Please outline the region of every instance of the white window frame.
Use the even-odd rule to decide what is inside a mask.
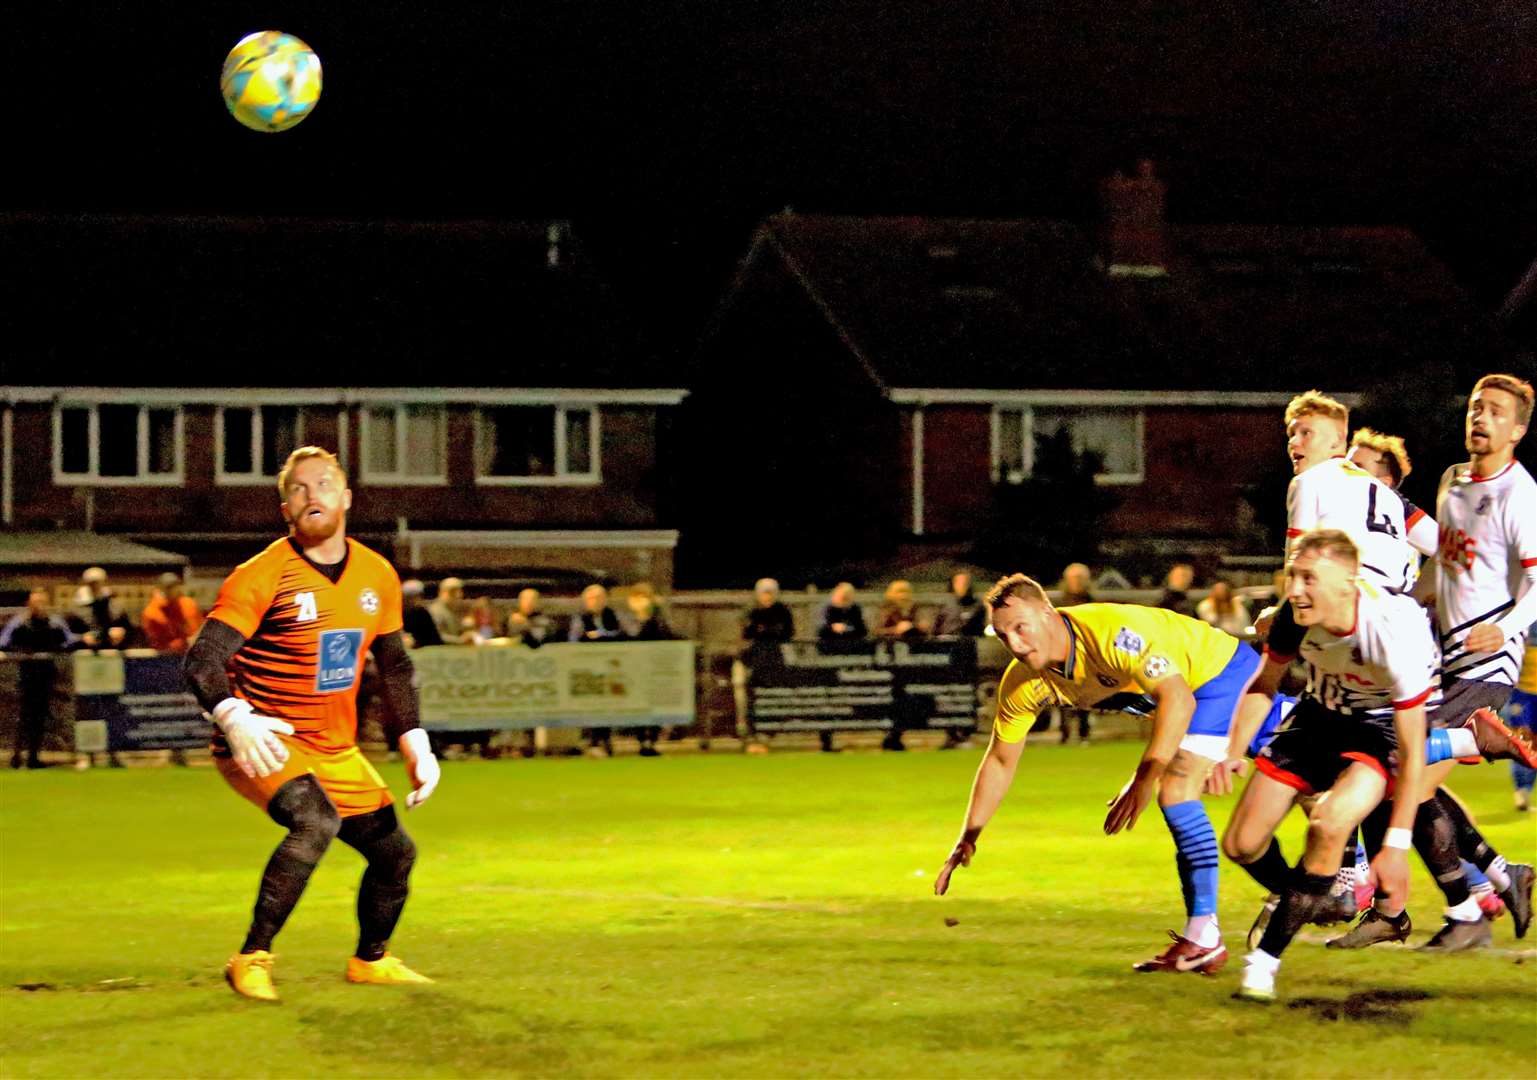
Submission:
[[[991,414],[990,447],[991,473],[994,483],[1004,482],[1001,437],[1001,417],[1004,412],[1021,414],[1021,425],[1023,478],[1027,479],[1033,475],[1035,451],[1035,408],[1062,409],[1063,405],[1038,403],[1040,404],[994,405]],[[1129,412],[1134,415],[1137,469],[1134,473],[1102,473],[1095,476],[1096,485],[1119,486],[1141,484],[1145,479],[1145,426],[1146,414],[1144,408],[1114,405],[1071,406],[1073,407],[1099,409],[1104,411]]]
[[[360,455],[358,474],[361,479],[371,484],[397,486],[441,486],[447,484],[447,433],[449,417],[448,407],[443,403],[414,402],[378,402],[359,405]],[[437,466],[439,471],[432,475],[409,475],[398,471],[406,457],[406,421],[408,409],[437,410],[441,420],[438,427]],[[395,431],[397,471],[388,473],[370,470],[368,465],[371,431],[371,412],[377,409],[393,409],[395,416]]]
[[[475,435],[474,456],[477,484],[488,486],[595,486],[601,483],[601,411],[598,403],[584,403],[577,405],[554,404],[555,444],[556,467],[553,476],[508,476],[483,474],[480,470],[482,440],[487,424],[484,407],[475,409]],[[590,470],[582,473],[567,472],[567,427],[566,418],[568,410],[589,412],[589,450]],[[515,402],[508,404],[535,407],[550,407],[545,402]]]
[[[103,402],[60,400],[54,404],[52,470],[54,483],[58,486],[127,487],[162,487],[182,485],[185,481],[185,447],[184,412],[181,405],[124,401]],[[136,476],[101,476],[100,471],[100,436],[99,409],[103,404],[134,406],[138,407],[136,459]],[[163,474],[148,474],[149,454],[149,411],[153,410],[173,412],[175,463],[175,471]],[[88,415],[88,471],[84,473],[66,473],[63,469],[63,411],[76,409],[85,410]]]
[[[215,411],[215,483],[220,486],[257,486],[275,482],[275,474],[270,476],[261,472],[261,450],[263,442],[263,422],[262,410],[267,407],[295,407],[297,416],[296,443],[302,447],[305,422],[304,408],[288,402],[258,401],[248,405],[221,405]],[[252,435],[251,458],[254,472],[249,473],[232,473],[225,470],[225,413],[232,408],[252,411]]]

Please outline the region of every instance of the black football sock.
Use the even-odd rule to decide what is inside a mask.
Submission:
[[[1452,821],[1437,799],[1433,798],[1419,805],[1412,833],[1414,847],[1437,882],[1446,898],[1447,907],[1454,907],[1467,901],[1470,894],[1458,849],[1456,829]]]
[[[299,901],[314,869],[337,833],[340,823],[334,807],[311,775],[287,782],[269,801],[268,812],[272,818],[290,830],[273,853],[264,871],[253,913],[253,920],[241,951],[270,950],[274,939]]]
[[[1292,868],[1286,863],[1278,840],[1272,838],[1268,849],[1255,861],[1241,865],[1243,869],[1270,893],[1279,895],[1285,892],[1289,886]]]
[[[1450,821],[1455,831],[1459,855],[1477,867],[1489,877],[1498,892],[1509,888],[1509,878],[1503,873],[1504,861],[1496,850],[1492,848],[1456,798],[1443,788],[1437,791],[1434,800]]]
[[[384,956],[409,894],[408,880],[416,857],[415,844],[400,826],[393,807],[387,806],[377,811],[346,819],[342,824],[339,838],[363,854],[368,864],[361,882],[357,899],[359,939],[355,956],[366,961],[376,961]]]
[[[1280,903],[1270,920],[1259,943],[1259,949],[1278,960],[1301,928],[1306,925],[1327,901],[1334,881],[1334,874],[1321,875],[1309,874],[1300,863],[1292,872],[1292,880],[1283,893]]]

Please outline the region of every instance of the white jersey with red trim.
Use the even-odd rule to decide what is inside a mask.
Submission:
[[[1519,676],[1527,628],[1533,619],[1528,609],[1537,603],[1532,583],[1537,574],[1537,483],[1520,463],[1515,461],[1488,478],[1475,476],[1468,462],[1454,466],[1443,473],[1436,502],[1440,541],[1436,583],[1436,602],[1445,677],[1514,684]],[[1467,653],[1462,645],[1471,626],[1496,620],[1507,636],[1503,647],[1494,653]]]
[[[1336,636],[1320,626],[1309,627],[1298,652],[1310,669],[1305,694],[1335,713],[1391,721],[1394,711],[1423,703],[1429,710],[1439,704],[1438,655],[1427,613],[1407,595],[1382,591],[1369,582],[1359,581],[1355,628],[1346,636]]]
[[[1287,492],[1288,522],[1285,558],[1288,566],[1294,557],[1296,541],[1304,533],[1318,528],[1335,528],[1347,534],[1359,549],[1362,577],[1401,591],[1412,585],[1416,561],[1414,544],[1421,545],[1421,554],[1432,555],[1435,551],[1433,534],[1421,524],[1429,518],[1392,488],[1347,459],[1340,457],[1320,462],[1293,478]]]

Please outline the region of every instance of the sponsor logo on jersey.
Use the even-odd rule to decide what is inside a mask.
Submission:
[[[1163,656],[1153,655],[1148,657],[1144,665],[1143,672],[1148,679],[1159,679],[1167,675],[1171,667],[1170,661]]]
[[[363,637],[362,629],[325,630],[320,634],[316,679],[316,692],[326,693],[350,690],[357,678]]]
[[[1113,647],[1118,650],[1139,656],[1144,650],[1146,644],[1140,636],[1128,628],[1123,627],[1118,632],[1113,642]]]
[[[380,602],[378,594],[371,588],[364,588],[359,596],[359,603],[362,610],[365,614],[373,615],[378,612]]]

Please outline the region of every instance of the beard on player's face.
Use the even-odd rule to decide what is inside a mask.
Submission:
[[[329,539],[340,530],[344,519],[344,511],[340,506],[328,507],[312,502],[310,505],[290,514],[290,522],[297,537],[302,541],[310,543],[319,543]]]

